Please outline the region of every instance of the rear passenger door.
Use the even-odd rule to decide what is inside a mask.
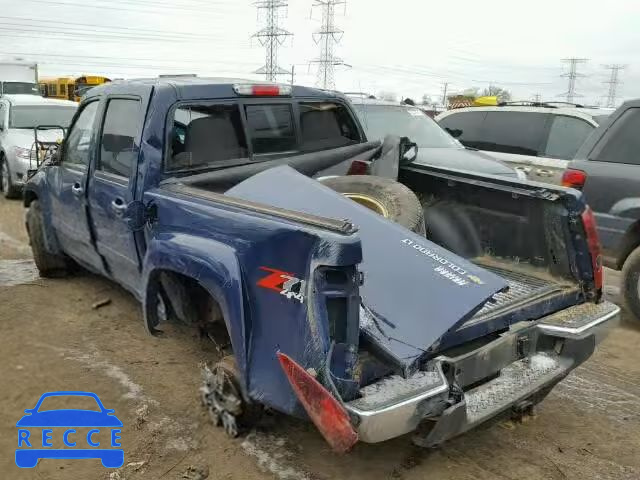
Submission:
[[[640,108],[629,108],[618,116],[588,154],[588,159],[571,162],[571,168],[586,171],[586,180],[583,190],[586,200],[595,213],[601,241],[606,250],[616,249],[624,234],[632,224],[640,218],[640,189],[638,188],[640,176]]]
[[[141,98],[133,96],[114,96],[106,98],[97,152],[97,157],[90,176],[88,196],[90,215],[96,240],[97,249],[107,265],[112,277],[132,289],[136,288],[140,275],[140,262],[134,233],[129,227],[126,220],[127,209],[134,200],[135,185],[141,133],[144,117]]]
[[[573,159],[580,147],[596,127],[582,118],[565,115],[551,115],[551,123],[546,144],[543,155],[535,162],[536,166],[529,177],[534,180],[556,184],[560,184],[563,173],[567,167],[569,161]]]

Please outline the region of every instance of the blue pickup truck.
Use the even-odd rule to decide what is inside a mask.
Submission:
[[[226,79],[164,78],[115,82],[94,88],[85,96],[58,151],[33,172],[25,188],[26,223],[36,264],[43,277],[72,271],[75,263],[125,286],[142,304],[143,324],[150,334],[159,334],[165,321],[188,323],[213,341],[221,355],[206,372],[202,398],[213,420],[233,436],[251,426],[263,407],[312,420],[335,451],[348,451],[356,441],[379,442],[414,431],[414,442],[431,447],[501,414],[526,413],[575,367],[586,360],[618,316],[618,307],[601,299],[602,283],[599,244],[592,215],[576,190],[414,163],[416,148],[407,138],[368,142],[348,100],[336,92]],[[325,175],[340,164],[354,176]]]

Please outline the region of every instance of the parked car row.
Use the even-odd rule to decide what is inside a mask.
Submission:
[[[37,95],[21,94],[0,96],[0,187],[6,198],[18,198],[27,179],[27,173],[30,168],[35,168],[35,156],[34,145],[36,134],[39,141],[48,142],[53,142],[63,137],[64,131],[69,125],[77,109],[77,103],[69,101],[44,98]]]

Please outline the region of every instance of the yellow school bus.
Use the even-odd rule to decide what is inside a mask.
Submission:
[[[92,76],[86,75],[77,78],[71,77],[45,78],[40,78],[39,83],[40,93],[45,97],[71,100],[79,102],[83,94],[92,87],[111,81],[109,78],[101,76]]]
[[[39,86],[40,92],[44,97],[68,100],[74,100],[75,84],[75,79],[72,77],[61,77],[57,78],[39,78]]]
[[[82,76],[75,79],[74,101],[79,101],[83,94],[87,92],[91,88],[112,81],[108,78],[103,76]]]

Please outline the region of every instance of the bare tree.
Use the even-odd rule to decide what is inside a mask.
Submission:
[[[430,96],[426,94],[423,94],[422,99],[421,101],[422,105],[432,105],[433,103],[433,102]]]
[[[511,93],[507,90],[497,86],[490,86],[481,91],[480,96],[496,96],[499,101],[505,102],[510,101],[512,97]]]

